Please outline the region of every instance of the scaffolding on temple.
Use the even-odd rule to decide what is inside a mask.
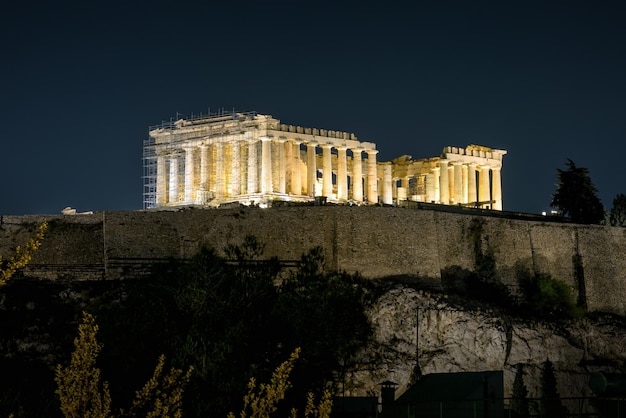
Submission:
[[[202,168],[200,162],[202,160],[201,151],[197,149],[189,150],[187,155],[180,150],[184,148],[184,143],[193,138],[193,134],[180,134],[175,131],[182,127],[197,126],[227,122],[239,125],[245,121],[251,121],[258,113],[254,111],[246,111],[226,110],[222,108],[216,112],[201,113],[187,118],[178,112],[175,118],[149,127],[149,133],[158,130],[170,132],[168,142],[158,141],[151,135],[143,141],[143,199],[142,206],[144,210],[161,206],[159,200],[161,192],[168,195],[166,200],[204,205],[217,197],[241,194],[241,181],[248,168],[247,162],[248,146],[236,145],[219,141],[214,136],[204,140],[212,163],[210,167]],[[177,189],[176,196],[172,196],[175,186],[168,188],[158,182],[158,168],[159,153],[170,152],[170,156],[178,153],[178,158],[169,158],[161,168],[167,173],[169,185],[187,185],[185,189]],[[216,184],[210,189],[201,181],[209,175],[216,180]],[[227,165],[230,171],[218,176]],[[188,159],[193,164],[182,164]],[[217,147],[222,148],[218,153]],[[171,182],[173,176],[177,177]]]

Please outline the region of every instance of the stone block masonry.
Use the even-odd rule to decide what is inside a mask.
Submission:
[[[474,268],[474,243],[471,230],[473,222],[480,221],[482,246],[494,253],[498,278],[515,291],[520,275],[526,273],[544,273],[568,283],[576,294],[583,288],[589,310],[626,315],[626,228],[554,223],[403,208],[371,206],[308,206],[263,209],[246,207],[227,209],[187,209],[176,211],[105,212],[88,215],[62,216],[3,216],[0,228],[0,255],[9,257],[14,247],[27,241],[42,221],[50,224],[43,244],[22,276],[48,280],[111,280],[139,278],[148,272],[152,263],[172,258],[189,258],[204,244],[221,251],[228,244],[240,244],[248,234],[265,244],[265,257],[275,256],[286,262],[298,260],[303,253],[316,246],[323,248],[329,268],[359,273],[366,278],[377,279],[392,276],[408,276],[440,283],[442,270],[453,266],[469,270]],[[576,274],[574,255],[579,255],[583,275]]]

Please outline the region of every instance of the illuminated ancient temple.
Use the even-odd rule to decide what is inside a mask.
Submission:
[[[399,204],[406,200],[470,206],[502,210],[501,176],[502,158],[506,151],[471,145],[465,148],[446,147],[440,157],[416,160],[406,155],[388,162],[378,162],[375,142],[359,142],[353,133],[283,124],[273,117],[252,112],[237,112],[233,111],[165,122],[149,129],[149,138],[144,143],[144,209],[194,205],[215,207],[228,203],[268,206],[277,201],[306,202],[321,198],[330,203],[371,204]]]

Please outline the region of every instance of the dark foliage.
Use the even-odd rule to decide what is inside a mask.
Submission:
[[[574,299],[574,295],[569,287],[565,282],[554,279],[546,274],[538,274],[520,278],[520,288],[524,297],[524,305],[529,312],[541,317],[548,318],[575,318],[582,317],[585,311],[582,307],[578,306]]]
[[[558,182],[556,191],[552,198],[551,206],[559,210],[565,216],[569,216],[575,223],[592,224],[598,224],[602,222],[604,218],[604,209],[600,200],[597,195],[597,190],[590,178],[588,168],[577,167],[573,161],[569,159],[566,161],[567,170],[557,169]]]
[[[622,193],[618,193],[613,200],[613,204],[609,216],[609,222],[611,226],[626,226],[626,196]]]
[[[137,389],[147,380],[159,354],[163,353],[178,367],[194,366],[195,370],[185,394],[185,416],[225,416],[228,411],[238,410],[249,379],[253,376],[259,381],[267,381],[275,367],[297,347],[302,347],[302,354],[293,376],[293,397],[304,403],[306,391],[319,389],[324,382],[366,342],[371,332],[364,310],[365,294],[358,276],[323,272],[323,258],[318,248],[304,256],[300,265],[284,282],[280,276],[281,268],[276,260],[259,260],[264,248],[253,238],[247,238],[243,245],[225,248],[226,258],[218,256],[213,250],[204,248],[187,263],[173,261],[157,269],[149,281],[127,283],[118,302],[99,307],[96,313],[101,330],[103,376],[110,381],[113,399],[127,405]]]
[[[554,368],[552,362],[547,358],[543,365],[541,376],[541,400],[540,404],[541,408],[541,416],[556,418],[565,418],[567,415],[567,409],[562,405],[558,391]]]
[[[512,418],[527,418],[530,416],[529,407],[529,403],[527,398],[528,392],[524,382],[523,373],[523,364],[518,364],[516,368],[516,373],[512,389],[512,398],[510,406]]]

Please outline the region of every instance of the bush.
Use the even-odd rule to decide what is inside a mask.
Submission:
[[[521,288],[528,306],[536,313],[543,315],[558,317],[571,317],[578,318],[584,316],[584,309],[577,305],[571,289],[565,282],[553,278],[546,274],[538,274],[522,281]]]

